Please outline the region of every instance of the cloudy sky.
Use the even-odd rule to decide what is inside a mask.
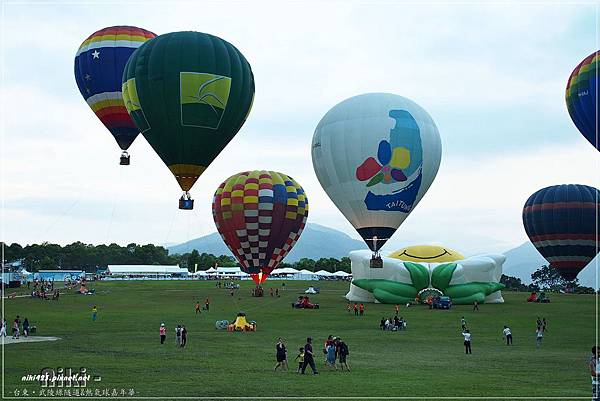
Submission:
[[[388,244],[389,249],[416,243],[440,243],[468,254],[509,249],[527,240],[520,214],[527,196],[544,186],[575,182],[600,187],[600,155],[575,129],[565,108],[564,95],[566,80],[576,64],[597,48],[595,4],[511,3],[415,3],[334,1],[330,2],[132,3],[125,6],[114,3],[3,3],[1,55],[3,60],[1,165],[2,215],[2,240],[24,244],[46,241],[64,244],[79,240],[88,243],[180,243],[215,231],[210,208],[213,192],[226,177],[247,169],[271,169],[292,175],[305,189],[311,204],[309,220],[359,237],[323,191],[312,169],[310,146],[314,129],[325,112],[343,99],[366,92],[390,92],[410,98],[426,109],[435,120],[442,138],[443,152],[439,173],[430,190]],[[130,148],[132,166],[118,166],[118,146],[81,97],[73,77],[73,60],[80,43],[95,30],[114,25],[134,25],[159,33],[186,30],[209,32],[234,44],[251,63],[256,82],[254,106],[246,124],[193,187],[196,204],[193,212],[176,209],[180,190],[172,175],[141,135]]]

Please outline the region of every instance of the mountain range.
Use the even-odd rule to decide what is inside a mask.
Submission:
[[[340,231],[313,223],[307,223],[299,241],[285,259],[289,264],[304,258],[317,260],[321,258],[333,258],[340,259],[353,250],[367,249],[366,245],[361,241],[355,239]],[[531,242],[525,242],[519,246],[502,253],[508,258],[503,267],[503,274],[519,278],[526,284],[531,283],[531,274],[541,266],[548,263],[535,248]],[[167,247],[170,254],[181,254],[190,252],[194,249],[201,253],[205,252],[217,255],[226,255],[233,256],[217,232],[180,244]],[[594,260],[578,276],[580,284],[591,287],[596,287],[596,260]]]

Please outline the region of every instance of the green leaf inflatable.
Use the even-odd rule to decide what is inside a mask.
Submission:
[[[123,74],[123,97],[128,112],[142,134],[174,175],[183,191],[189,191],[199,177],[241,128],[251,110],[254,94],[254,80],[250,65],[241,53],[233,45],[213,35],[196,32],[175,32],[158,36],[139,47],[132,55],[128,61]]]

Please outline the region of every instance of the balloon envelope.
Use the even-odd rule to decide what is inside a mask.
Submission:
[[[551,267],[557,268],[563,278],[573,280],[577,275],[598,253],[600,220],[598,215],[600,191],[595,188],[583,185],[570,184],[553,186],[541,189],[530,196],[523,209],[523,222],[525,230],[531,241],[539,252],[549,262]]]
[[[130,58],[123,75],[123,90],[126,107],[144,137],[175,176],[182,190],[188,191],[204,171],[241,128],[251,108],[254,94],[254,78],[249,64],[241,53],[231,44],[215,36],[197,32],[175,32],[159,36],[140,47]]]
[[[392,94],[372,93],[352,97],[333,107],[321,120],[316,128],[312,143],[312,159],[315,172],[323,188],[337,207],[359,233],[373,252],[380,249],[407,217],[424,195],[436,176],[441,158],[441,141],[435,123],[426,111],[411,100]]]
[[[81,93],[91,109],[111,133],[122,150],[127,150],[140,132],[128,114],[123,101],[121,89],[123,72],[126,64],[133,52],[144,43],[157,35],[144,29],[130,26],[113,26],[98,31],[89,36],[80,46],[75,57],[74,69],[76,82]]]
[[[600,58],[600,52],[594,52],[583,60],[574,70],[568,80],[566,91],[566,102],[569,113],[574,123],[583,136],[594,146],[600,151],[600,143],[597,130],[600,125],[600,116],[597,91],[598,73],[597,68],[599,67],[598,62]]]
[[[264,282],[271,271],[276,268],[293,247],[299,238],[306,223],[308,212],[308,201],[302,187],[292,178],[284,174],[272,171],[251,171],[237,174],[229,178],[221,184],[214,195],[212,207],[214,221],[221,236],[240,264],[243,271],[250,274],[257,284]]]

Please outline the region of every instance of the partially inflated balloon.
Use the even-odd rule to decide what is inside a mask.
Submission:
[[[128,114],[123,101],[122,92],[122,77],[125,66],[133,52],[144,43],[157,35],[149,31],[140,28],[129,26],[115,26],[102,29],[89,36],[80,46],[75,57],[75,77],[78,88],[91,109],[111,133],[122,150],[127,150],[140,132]]]
[[[557,268],[562,277],[568,280],[573,280],[582,269],[595,257],[598,252],[600,244],[599,237],[600,233],[599,202],[600,191],[595,188],[583,185],[571,185],[552,186],[542,189],[531,195],[525,204],[523,211],[523,222],[525,230],[531,241],[539,252],[549,262],[551,267]]]
[[[441,159],[441,141],[435,124],[427,112],[411,100],[393,94],[373,93],[350,98],[333,107],[321,120],[316,128],[312,143],[312,159],[315,172],[323,188],[338,208],[358,232],[373,251],[378,251],[403,222],[421,199],[435,178]]]
[[[254,78],[249,64],[241,53],[231,44],[215,36],[196,32],[176,32],[159,36],[140,47],[130,58],[123,75],[123,92],[127,109],[142,134],[175,176],[182,190],[188,191],[199,177],[241,128],[251,108],[254,94]]]
[[[583,136],[594,146],[600,151],[600,142],[598,134],[598,130],[600,126],[600,113],[598,99],[598,70],[599,66],[600,52],[594,52],[583,60],[574,70],[568,80],[566,91],[566,102],[569,113],[574,123]]]
[[[242,270],[250,274],[257,284],[264,282],[271,271],[276,268],[298,240],[306,223],[308,212],[308,201],[302,187],[292,178],[284,174],[272,171],[251,171],[237,174],[229,178],[221,184],[215,193],[212,206],[214,220],[221,237],[239,262]]]

